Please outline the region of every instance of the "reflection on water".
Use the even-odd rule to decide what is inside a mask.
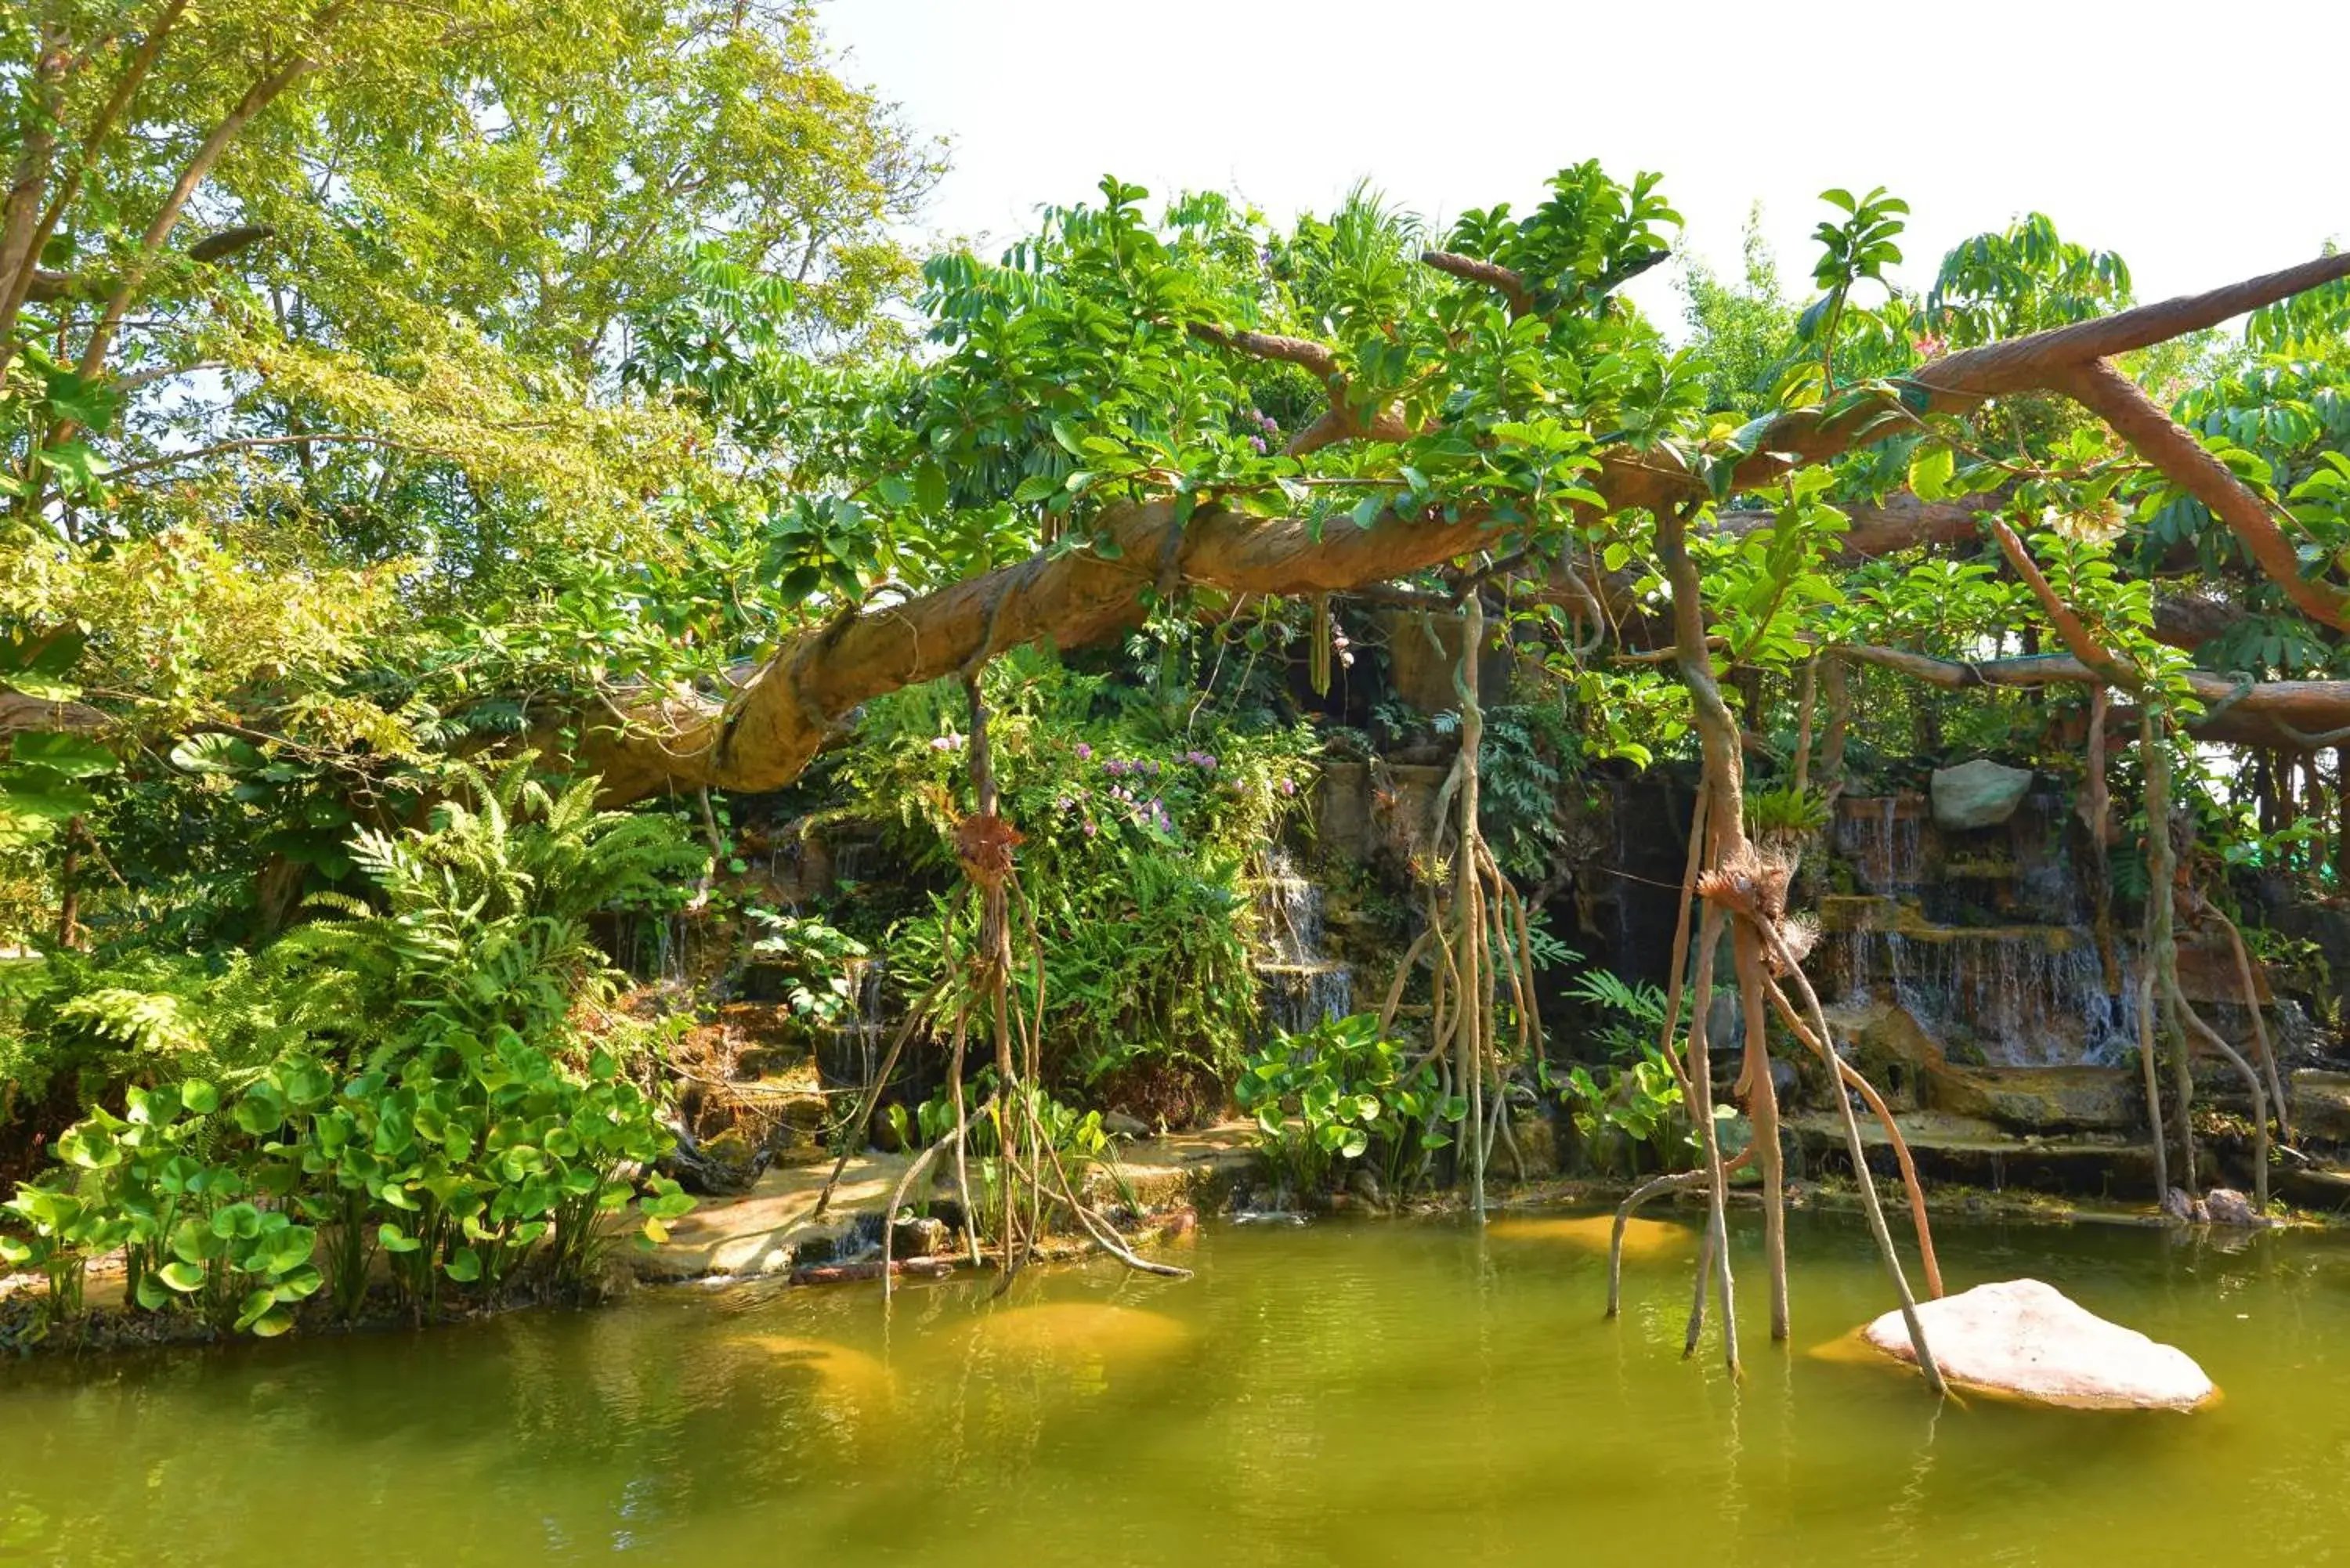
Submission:
[[[605,1312],[526,1314],[463,1329],[0,1369],[0,1563],[492,1564],[627,1560],[665,1563],[1342,1564],[1671,1561],[2013,1563],[2324,1560],[2350,1521],[2338,1478],[2350,1450],[2350,1244],[2332,1237],[2266,1236],[2229,1252],[2128,1229],[1947,1229],[1941,1249],[1952,1288],[2029,1273],[2198,1357],[2227,1397],[2195,1417],[2033,1411],[1988,1401],[1937,1407],[1904,1373],[1803,1355],[1885,1308],[1882,1281],[1858,1224],[1794,1217],[1795,1353],[1767,1345],[1759,1289],[1742,1293],[1751,1366],[1742,1386],[1679,1354],[1690,1250],[1659,1244],[1628,1259],[1624,1319],[1602,1322],[1604,1252],[1537,1225],[1391,1224],[1208,1231],[1189,1282],[1087,1270],[1028,1275],[999,1302],[984,1279],[904,1288],[889,1320],[863,1287],[785,1292],[736,1313],[708,1291],[660,1291]],[[1746,1271],[1760,1279],[1752,1215],[1737,1236]]]

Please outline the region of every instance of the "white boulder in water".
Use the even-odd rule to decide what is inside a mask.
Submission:
[[[2193,1359],[2180,1350],[2096,1316],[2041,1281],[2026,1279],[1985,1284],[1947,1298],[1921,1303],[1917,1309],[1929,1348],[1947,1378],[1957,1384],[2046,1404],[2084,1408],[2193,1409],[2217,1397],[2218,1389]],[[1898,1311],[1886,1314],[1863,1330],[1867,1343],[1906,1362],[1916,1359]]]

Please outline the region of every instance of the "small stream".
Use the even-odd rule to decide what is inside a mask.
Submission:
[[[1799,1213],[1792,1229],[1796,1351],[1766,1343],[1752,1216],[1739,1232],[1750,1367],[1742,1385],[1679,1354],[1691,1231],[1630,1264],[1625,1320],[1602,1322],[1603,1260],[1556,1236],[1419,1220],[1268,1229],[1211,1226],[1196,1245],[1196,1278],[1170,1283],[1093,1267],[1030,1272],[1000,1302],[975,1278],[909,1288],[887,1321],[873,1290],[664,1289],[600,1311],[527,1313],[463,1328],[0,1367],[0,1563],[768,1563],[1275,1564],[2322,1562],[2342,1550],[2350,1505],[2339,1479],[2350,1448],[2350,1238],[2263,1234],[2233,1251],[2146,1230],[1945,1226],[1940,1245],[1952,1288],[2029,1273],[2198,1357],[2226,1394],[2196,1416],[2059,1413],[1981,1400],[1937,1406],[1905,1374],[1804,1354],[1886,1308],[1886,1290],[1857,1222]]]

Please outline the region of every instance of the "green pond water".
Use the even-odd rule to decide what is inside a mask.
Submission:
[[[2195,1416],[2059,1412],[1981,1400],[1938,1406],[1908,1374],[1807,1354],[1890,1304],[1858,1223],[1797,1215],[1791,1240],[1796,1348],[1774,1351],[1762,1334],[1760,1257],[1750,1214],[1740,1235],[1750,1360],[1743,1382],[1679,1355],[1690,1233],[1629,1266],[1625,1319],[1602,1321],[1604,1259],[1569,1240],[1439,1221],[1209,1229],[1195,1247],[1196,1278],[1170,1283],[1091,1266],[1028,1273],[995,1302],[983,1277],[907,1288],[887,1319],[873,1289],[665,1289],[599,1311],[528,1313],[467,1327],[0,1367],[0,1562],[76,1563],[738,1563],[1248,1564],[1786,1563],[2330,1562],[2350,1547],[2350,1240],[2262,1235],[2230,1251],[2136,1229],[1942,1228],[1950,1288],[2028,1274],[2198,1357],[2226,1397]]]

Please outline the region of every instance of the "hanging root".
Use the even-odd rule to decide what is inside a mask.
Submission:
[[[2233,1066],[2245,1084],[2253,1104],[2255,1201],[2264,1209],[2269,1199],[2269,1106],[2267,1093],[2258,1073],[2236,1049],[2211,1029],[2178,987],[2175,967],[2164,977],[2172,1007],[2189,1032]]]
[[[2236,922],[2208,902],[2204,909],[2222,926],[2229,937],[2245,1009],[2251,1019],[2259,1059],[2267,1081],[2282,1140],[2290,1145],[2295,1139],[2290,1121],[2289,1098],[2283,1086],[2261,1005],[2257,985],[2247,949]]]
[[[1889,1107],[1864,1075],[1822,1044],[1775,983],[1769,986],[1771,1000],[1798,1042],[1813,1051],[1837,1074],[1841,1085],[1860,1096],[1884,1128],[1902,1178],[1918,1244],[1929,1297],[1938,1299],[1945,1294],[1921,1183],[1910,1150]],[[1856,1178],[1866,1182],[1870,1179],[1865,1165],[1856,1170]]]
[[[1627,1226],[1638,1209],[1662,1193],[1686,1190],[1708,1180],[1710,1172],[1700,1168],[1656,1176],[1634,1189],[1617,1210],[1611,1233],[1608,1264],[1608,1289],[1606,1316],[1611,1319],[1619,1315],[1622,1257]],[[1752,1148],[1742,1150],[1725,1166],[1725,1175],[1733,1174],[1752,1163]]]
[[[1777,1098],[1768,1046],[1766,982],[1759,933],[1751,920],[1740,919],[1732,930],[1733,955],[1744,1019],[1744,1051],[1741,1077],[1751,1128],[1749,1149],[1758,1155],[1762,1186],[1765,1251],[1767,1262],[1771,1337],[1774,1343],[1785,1342],[1791,1334],[1785,1260],[1783,1176]]]
[[[1707,1013],[1711,1005],[1713,971],[1722,919],[1721,909],[1709,902],[1705,909],[1690,1002],[1689,1074],[1697,1094],[1690,1112],[1700,1129],[1709,1188],[1709,1212],[1705,1243],[1700,1249],[1684,1355],[1693,1354],[1702,1330],[1706,1282],[1710,1270],[1719,1284],[1725,1366],[1734,1376],[1741,1371],[1734,1303],[1734,1286],[1727,1243],[1726,1203],[1727,1176],[1712,1108]]]
[[[2137,987],[2138,1041],[2144,1092],[2150,1132],[2156,1201],[2161,1204],[2169,1190],[2167,1140],[2159,1094],[2156,1044],[2156,971],[2150,952],[2144,961]]]
[[[1483,842],[1481,827],[1479,756],[1483,731],[1477,668],[1484,640],[1482,603],[1473,588],[1464,596],[1454,687],[1461,704],[1459,753],[1436,797],[1430,859],[1440,865],[1451,857],[1449,899],[1431,886],[1426,928],[1399,964],[1380,1013],[1383,1029],[1391,1025],[1413,968],[1433,949],[1428,1050],[1411,1070],[1436,1062],[1453,1080],[1446,1097],[1457,1096],[1468,1104],[1454,1176],[1466,1176],[1472,1210],[1482,1221],[1487,1210],[1486,1175],[1492,1148],[1506,1148],[1521,1181],[1527,1174],[1508,1118],[1501,1013],[1503,989],[1514,1017],[1514,1054],[1530,1060],[1541,1048],[1540,1023],[1534,992],[1530,924],[1522,901]]]
[[[1849,1095],[1840,1091],[1845,1079],[1844,1065],[1835,1048],[1815,992],[1799,967],[1789,961],[1783,966],[1800,992],[1818,1044],[1836,1071],[1840,1089],[1835,1095],[1865,1212],[1896,1294],[1912,1350],[1929,1387],[1939,1396],[1948,1394],[1947,1384],[1932,1354],[1916,1308],[1916,1302],[1887,1228],[1874,1180],[1869,1178],[1865,1148]],[[1914,1212],[1923,1225],[1922,1199]]]

